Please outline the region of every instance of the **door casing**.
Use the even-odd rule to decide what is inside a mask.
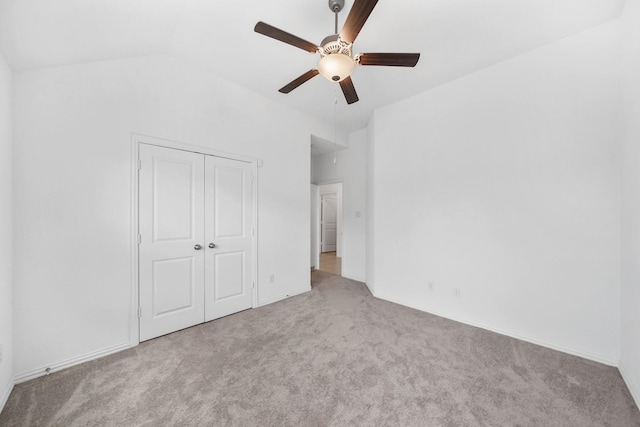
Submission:
[[[139,211],[138,207],[139,195],[139,176],[138,172],[140,163],[139,152],[140,143],[203,154],[245,162],[250,164],[254,178],[252,182],[252,199],[251,203],[252,217],[252,239],[251,248],[253,256],[251,260],[252,304],[253,309],[258,306],[259,288],[257,281],[257,263],[258,259],[257,248],[258,220],[257,222],[258,178],[257,168],[262,164],[261,159],[224,152],[206,147],[197,146],[140,134],[132,133],[131,146],[131,215],[130,219],[131,237],[131,300],[130,323],[130,337],[129,341],[132,348],[140,343],[139,326],[139,248],[138,244],[140,232],[139,227]]]

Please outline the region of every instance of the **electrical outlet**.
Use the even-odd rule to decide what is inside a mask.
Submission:
[[[272,273],[269,278],[269,283],[272,284],[275,282],[275,274]]]
[[[461,295],[461,289],[459,287],[455,287],[454,290],[454,294],[456,297],[460,297]]]
[[[429,291],[433,291],[434,289],[434,284],[433,282],[429,282],[428,285],[428,287]]]

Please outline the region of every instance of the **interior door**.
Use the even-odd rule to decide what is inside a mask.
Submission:
[[[205,164],[206,193],[205,204],[206,260],[205,265],[205,317],[206,321],[222,317],[252,307],[252,181],[251,167],[248,163],[206,155]]]
[[[337,198],[336,194],[324,194],[322,197],[321,222],[322,244],[322,252],[331,252],[336,251],[337,233]]]
[[[204,271],[205,254],[203,249],[204,223],[204,198],[205,164],[203,155],[144,144],[140,144],[139,201],[139,265],[140,341],[146,340],[204,322]]]

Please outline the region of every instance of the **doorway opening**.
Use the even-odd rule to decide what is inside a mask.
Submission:
[[[326,272],[337,275],[342,275],[342,183],[336,183],[317,186],[317,220],[316,227],[318,239],[316,239],[317,245],[315,252],[318,254],[317,261],[317,269]]]
[[[341,257],[337,257],[335,251],[333,252],[328,252],[320,254],[320,265],[319,270],[336,275],[341,275],[341,267],[342,261]]]

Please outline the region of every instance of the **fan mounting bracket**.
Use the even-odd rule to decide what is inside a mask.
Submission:
[[[338,13],[343,9],[345,1],[343,0],[328,0],[328,4],[331,11],[335,13]]]

